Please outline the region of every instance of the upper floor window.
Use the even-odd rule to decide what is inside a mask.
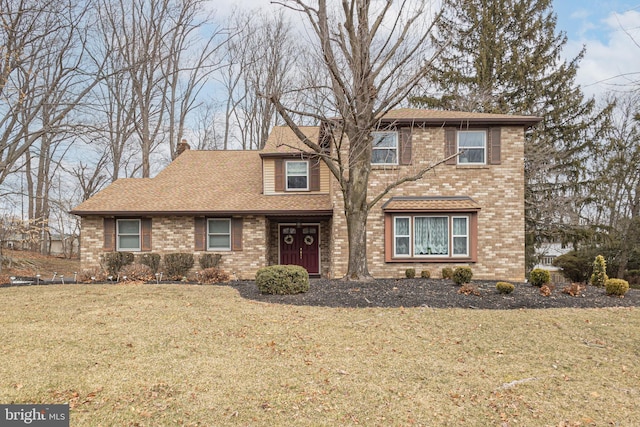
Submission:
[[[309,190],[309,165],[308,161],[287,161],[285,165],[286,172],[286,190]]]
[[[138,219],[117,219],[117,251],[140,251],[141,249],[140,241],[141,227],[141,221]]]
[[[371,163],[381,165],[398,165],[398,132],[372,132],[373,141],[372,150],[372,158]]]
[[[458,157],[458,164],[486,164],[486,145],[487,135],[485,130],[474,130],[472,131],[457,131],[457,139],[458,151],[462,153]]]
[[[207,234],[207,250],[231,250],[231,219],[209,219],[207,222],[208,227]]]

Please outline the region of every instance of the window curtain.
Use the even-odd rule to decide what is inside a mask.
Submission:
[[[414,221],[415,232],[414,245],[414,255],[448,255],[448,218],[444,217],[416,217]]]

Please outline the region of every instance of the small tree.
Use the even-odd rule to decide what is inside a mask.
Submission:
[[[595,259],[593,265],[593,272],[590,279],[591,284],[595,286],[604,286],[606,281],[607,281],[608,277],[606,273],[606,261],[602,255],[598,255]]]

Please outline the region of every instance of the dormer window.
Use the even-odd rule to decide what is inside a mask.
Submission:
[[[377,165],[398,165],[398,132],[372,132],[373,141],[372,144],[372,158],[371,163]]]
[[[286,181],[286,191],[305,191],[309,190],[309,161],[286,161],[285,165]]]

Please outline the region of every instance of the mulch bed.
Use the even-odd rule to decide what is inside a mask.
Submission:
[[[461,288],[449,279],[379,279],[369,282],[361,283],[338,280],[320,279],[311,279],[309,292],[292,295],[272,295],[260,293],[254,281],[234,281],[219,284],[237,289],[241,296],[247,299],[271,303],[307,306],[342,307],[360,308],[371,307],[418,307],[441,308],[491,309],[595,308],[612,307],[640,307],[640,289],[630,289],[623,298],[606,295],[604,287],[585,286],[579,296],[572,296],[562,292],[565,285],[559,285],[547,296],[541,295],[541,289],[526,283],[516,283],[513,293],[506,295],[496,292],[496,281],[472,281],[475,294],[464,294],[459,292]],[[35,278],[24,278],[13,284],[0,284],[0,288],[12,286],[29,286],[37,284]],[[46,280],[38,281],[39,285],[62,284],[59,279],[54,281]],[[164,281],[163,284],[173,283],[177,285],[189,283]],[[66,281],[71,285],[73,281]]]
[[[497,293],[495,281],[472,281],[480,295],[458,293],[461,288],[449,280],[437,279],[387,279],[364,283],[356,283],[338,280],[312,279],[309,292],[295,295],[266,295],[259,292],[253,281],[238,281],[227,284],[238,290],[243,298],[271,303],[298,305],[335,307],[418,307],[441,308],[499,309],[583,308],[624,307],[640,306],[640,290],[631,288],[623,298],[605,295],[605,288],[586,286],[579,296],[571,296],[562,292],[564,285],[558,285],[549,296],[542,296],[540,288],[524,283],[515,284],[513,293],[506,295]]]

